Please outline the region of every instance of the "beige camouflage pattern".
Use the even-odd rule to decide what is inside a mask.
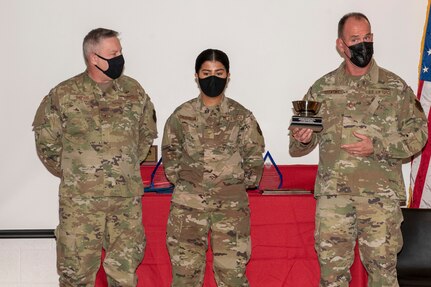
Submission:
[[[44,98],[37,111],[33,124],[38,155],[49,171],[61,179],[59,194],[60,198],[60,223],[56,230],[58,267],[60,286],[94,286],[96,273],[100,265],[101,247],[105,247],[107,256],[104,265],[111,286],[136,286],[135,271],[143,256],[145,241],[141,215],[142,209],[140,198],[144,192],[140,172],[140,164],[145,158],[154,139],[157,135],[154,107],[149,98],[137,81],[124,75],[107,85],[99,86],[84,72],[58,85]]]
[[[144,229],[142,223],[141,195],[134,197],[105,197],[83,198],[76,197],[72,198],[60,197],[60,223],[56,230],[57,248],[57,267],[60,275],[60,287],[94,287],[96,274],[100,267],[101,253],[102,247],[107,251],[103,265],[108,278],[109,287],[133,287],[137,285],[137,277],[135,272],[143,257],[145,245]]]
[[[400,201],[405,201],[405,189],[402,174],[402,160],[420,152],[427,140],[427,121],[420,104],[412,91],[401,78],[390,72],[380,68],[373,59],[368,74],[355,77],[345,73],[344,63],[336,70],[319,79],[309,90],[304,99],[323,102],[319,113],[323,121],[323,131],[313,134],[310,144],[302,144],[290,136],[290,152],[293,157],[308,154],[319,144],[319,164],[315,187],[315,196],[317,200],[315,237],[321,272],[320,286],[331,287],[348,286],[350,279],[349,269],[354,259],[354,244],[358,238],[361,259],[369,275],[368,287],[398,286],[396,274],[396,255],[402,245]],[[342,144],[352,143],[359,140],[352,135],[353,130],[368,136],[373,140],[374,153],[368,157],[352,156],[340,148]]]
[[[250,228],[250,211],[248,207],[237,209],[220,209],[216,208],[211,211],[192,208],[172,203],[167,229],[167,245],[171,259],[172,268],[174,273],[172,286],[202,286],[205,274],[206,258],[206,253],[208,246],[208,233],[211,228],[210,238],[211,246],[214,257],[213,263],[215,279],[219,287],[249,286],[248,281],[245,275],[246,265],[250,258],[251,249]]]
[[[214,266],[215,276],[219,286],[249,286],[245,274],[245,266],[249,258],[250,241],[248,199],[246,188],[256,187],[262,174],[263,164],[264,140],[257,122],[251,112],[233,100],[223,96],[221,104],[215,107],[205,107],[200,97],[191,100],[178,107],[166,122],[162,146],[162,155],[165,172],[169,180],[175,185],[168,227],[167,241],[173,266],[173,286],[200,286],[205,263],[206,237],[210,229],[212,233],[212,247],[216,249],[214,253]]]
[[[54,175],[61,176],[60,196],[84,196],[88,197],[113,196],[134,196],[143,194],[143,185],[140,173],[140,164],[146,157],[153,139],[157,137],[155,112],[149,97],[138,83],[130,77],[123,76],[113,81],[113,85],[104,92],[85,72],[58,85],[43,100],[36,114],[33,124],[38,155],[44,164]]]
[[[402,236],[400,227],[403,217],[398,202],[390,199],[371,199],[361,196],[343,196],[322,196],[317,199],[316,214],[315,244],[321,268],[321,277],[320,286],[335,287],[348,287],[351,278],[350,269],[354,259],[354,249],[357,237],[362,262],[368,273],[368,287],[393,287],[398,286],[396,269],[397,255],[402,246]]]
[[[319,165],[315,188],[315,196],[342,194],[385,197],[405,201],[405,189],[401,170],[402,160],[420,152],[427,140],[427,121],[420,104],[410,87],[396,75],[379,67],[373,60],[371,69],[368,73],[360,77],[354,77],[347,75],[344,71],[344,63],[336,70],[319,79],[309,90],[304,99],[323,102],[319,113],[323,121],[323,131],[319,133],[314,133],[310,144],[304,145],[290,137],[290,152],[292,156],[300,156],[310,153],[319,143]],[[368,157],[357,157],[349,154],[339,147],[343,144],[358,141],[353,135],[353,130],[373,138],[374,154]]]

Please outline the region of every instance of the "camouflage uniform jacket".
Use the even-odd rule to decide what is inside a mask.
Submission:
[[[195,208],[202,208],[206,204],[226,204],[232,207],[239,207],[248,206],[248,199],[245,189],[256,187],[262,174],[263,164],[264,139],[258,124],[252,113],[234,100],[224,96],[221,104],[215,107],[206,107],[200,97],[191,100],[178,107],[166,122],[163,139],[162,148],[163,163],[167,177],[175,186],[172,202]]]
[[[343,194],[380,197],[405,200],[405,189],[402,174],[402,160],[420,152],[427,140],[427,121],[421,106],[410,87],[397,75],[379,67],[373,59],[372,65],[368,73],[362,76],[354,77],[345,72],[344,63],[337,69],[321,78],[310,88],[304,99],[323,102],[319,113],[323,121],[323,131],[313,134],[310,144],[303,144],[290,137],[290,152],[292,156],[301,156],[307,154],[319,143],[319,165],[315,188],[315,196]],[[354,130],[371,138],[373,142],[374,153],[366,157],[357,157],[349,154],[339,147],[343,144],[352,143],[359,141],[352,133]]]
[[[50,172],[61,178],[60,191],[60,196],[102,197],[107,196],[118,196],[127,197],[140,195],[144,192],[140,172],[140,162],[145,159],[153,140],[157,136],[155,111],[150,99],[138,82],[128,76],[123,76],[113,81],[112,85],[104,93],[97,84],[85,72],[59,84],[43,100],[37,111],[33,124],[35,134],[37,151],[40,158]]]

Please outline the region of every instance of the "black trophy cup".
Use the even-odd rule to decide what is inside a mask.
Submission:
[[[322,118],[316,116],[320,108],[321,104],[320,102],[312,101],[308,101],[302,100],[300,101],[294,101],[292,102],[294,110],[296,115],[292,116],[291,123],[289,127],[290,130],[294,128],[307,128],[311,129],[316,132],[320,132],[323,128],[322,122]]]

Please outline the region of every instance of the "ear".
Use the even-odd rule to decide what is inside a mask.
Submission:
[[[229,86],[230,82],[230,74],[228,74],[227,80],[225,88],[226,90]]]
[[[97,65],[98,61],[98,58],[95,53],[91,53],[88,57],[88,62],[94,65]]]
[[[200,88],[199,83],[198,75],[199,74],[195,73],[195,83],[196,83],[198,88]]]
[[[336,47],[339,52],[342,53],[344,52],[344,46],[342,40],[339,38],[337,38],[336,41]]]

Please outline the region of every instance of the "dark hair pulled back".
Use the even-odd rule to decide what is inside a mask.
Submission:
[[[223,64],[225,68],[227,73],[229,73],[229,60],[227,55],[222,51],[215,49],[207,49],[200,53],[196,59],[195,66],[195,72],[198,73],[203,63],[207,61],[217,61]]]

